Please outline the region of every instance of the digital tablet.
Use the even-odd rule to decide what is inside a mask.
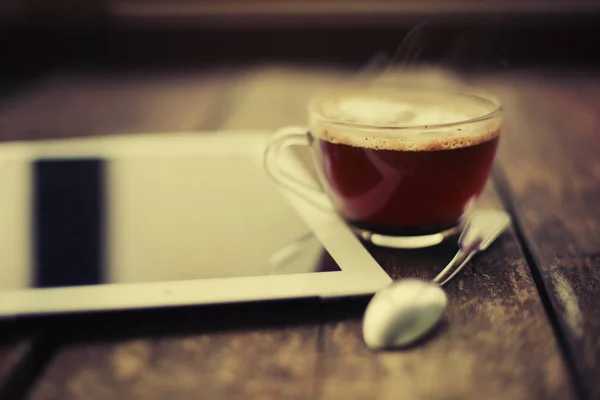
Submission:
[[[191,132],[127,135],[0,144],[0,316],[7,316],[223,303],[314,297],[326,298],[370,294],[392,281],[337,215],[320,209],[279,187],[269,179],[262,167],[264,149],[271,136],[270,132]],[[299,173],[303,173],[302,164],[297,162]]]

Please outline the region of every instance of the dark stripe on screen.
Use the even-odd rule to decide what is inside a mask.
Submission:
[[[104,238],[104,162],[97,159],[45,159],[34,162],[32,170],[33,192],[33,242],[35,267],[34,278],[35,286],[41,288],[101,284]]]

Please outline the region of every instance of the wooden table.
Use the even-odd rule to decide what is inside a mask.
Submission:
[[[426,82],[463,80],[494,91],[504,101],[506,120],[496,165],[481,203],[506,209],[513,215],[514,227],[446,287],[451,302],[445,321],[435,333],[420,344],[401,351],[371,352],[363,344],[360,324],[366,298],[322,304],[288,302],[257,306],[247,305],[178,309],[160,316],[150,311],[2,322],[0,326],[0,398],[61,399],[310,399],[600,399],[600,128],[600,80],[597,75],[522,73],[455,76],[433,70],[425,72]],[[0,138],[4,140],[159,131],[223,129],[270,129],[304,122],[304,102],[315,91],[342,83],[350,75],[347,70],[270,65],[261,67],[139,71],[59,71],[44,75],[5,96],[0,104]],[[431,277],[455,250],[451,244],[426,250],[398,251],[370,248],[374,256],[395,279],[407,276]],[[394,79],[417,79],[399,74]]]

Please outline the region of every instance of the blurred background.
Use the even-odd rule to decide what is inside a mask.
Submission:
[[[304,104],[312,93],[361,73],[378,73],[390,66],[400,69],[406,78],[407,70],[429,71],[428,80],[455,80],[447,74],[510,74],[526,72],[532,80],[559,71],[576,72],[577,76],[597,69],[600,2],[591,0],[148,0],[3,0],[0,4],[0,140],[48,138],[126,132],[227,129],[273,129],[286,124],[305,123]]]
[[[363,66],[378,50],[393,54],[409,31],[419,25],[426,26],[409,61],[441,63],[467,69],[494,68],[498,69],[543,67],[550,68],[591,68],[596,66],[599,58],[595,38],[599,37],[597,19],[600,12],[600,2],[590,0],[235,0],[3,0],[0,4],[0,45],[2,49],[1,67],[5,73],[26,74],[63,66],[165,65],[279,62],[344,64],[353,67]]]

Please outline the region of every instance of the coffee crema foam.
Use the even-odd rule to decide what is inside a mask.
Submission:
[[[309,127],[312,135],[328,142],[375,149],[418,151],[453,149],[471,146],[493,139],[499,134],[501,121],[499,116],[473,122],[466,122],[489,114],[496,108],[493,103],[478,97],[446,93],[415,92],[395,94],[377,94],[363,93],[342,95],[320,99],[313,103],[309,119]]]

